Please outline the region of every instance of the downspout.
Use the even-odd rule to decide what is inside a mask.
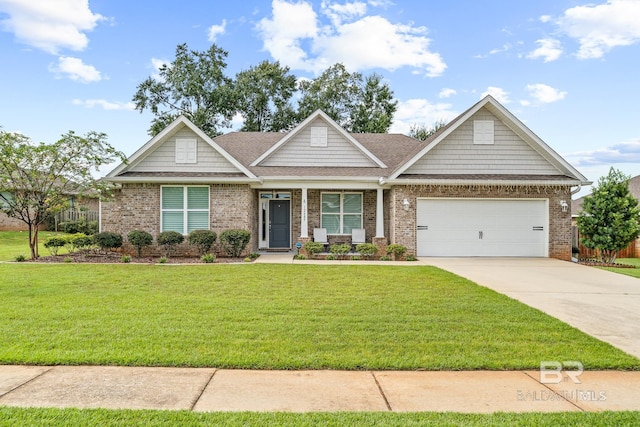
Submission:
[[[579,184],[575,190],[571,190],[571,194],[572,196],[580,191],[582,187],[582,184]]]

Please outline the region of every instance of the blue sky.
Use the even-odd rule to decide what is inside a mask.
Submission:
[[[640,63],[640,0],[589,1],[585,0],[490,1],[460,0],[439,1],[365,0],[164,1],[96,0],[0,0],[0,126],[7,131],[19,131],[36,141],[53,142],[70,129],[82,134],[91,130],[106,132],[110,143],[129,155],[147,141],[151,114],[134,111],[131,99],[138,83],[156,72],[158,64],[172,60],[176,45],[186,43],[194,50],[205,50],[214,42],[229,52],[227,74],[231,76],[268,58],[289,66],[296,76],[311,78],[335,62],[343,62],[349,70],[384,75],[400,103],[391,131],[406,133],[411,124],[426,124],[451,119],[489,92],[591,180],[595,181],[613,166],[632,176],[640,174],[640,84],[637,76]]]

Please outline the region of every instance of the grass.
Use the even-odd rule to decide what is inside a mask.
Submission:
[[[435,267],[297,265],[132,265],[34,264],[0,264],[0,364],[78,364],[152,366],[210,366],[224,368],[285,369],[400,369],[404,370],[537,369],[543,360],[578,360],[588,369],[640,369],[640,360],[521,303]]]
[[[30,257],[29,240],[27,231],[4,231],[0,233],[0,261],[13,261],[17,255],[24,255],[28,260]],[[41,256],[48,256],[49,254],[48,250],[43,246],[43,242],[50,236],[54,235],[65,234],[45,231],[40,231],[38,234],[39,246],[39,252]],[[61,255],[68,252],[62,247],[59,252]]]
[[[621,268],[601,267],[602,269],[630,276],[640,278],[640,258],[623,258],[615,260],[617,263],[624,264],[632,265],[637,268]]]
[[[233,413],[202,413],[183,411],[117,410],[93,409],[53,409],[0,407],[0,426],[68,426],[89,425],[112,426],[158,426],[177,425],[200,426],[220,425],[231,426],[267,425],[290,426],[390,426],[532,426],[637,426],[640,418],[640,412],[600,412],[524,413],[467,414],[455,413],[397,413],[371,412],[355,413],[351,412],[333,413],[251,413],[247,412]]]

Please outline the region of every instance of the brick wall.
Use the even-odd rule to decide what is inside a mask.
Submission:
[[[571,201],[570,186],[473,186],[395,186],[390,193],[390,218],[395,226],[389,231],[390,242],[406,246],[409,253],[416,254],[416,198],[421,197],[431,197],[486,198],[522,198],[537,199],[544,198],[549,200],[549,257],[564,260],[571,260],[571,213],[561,211],[560,200]],[[405,198],[409,200],[411,207],[407,212],[403,208],[402,203]]]
[[[119,233],[126,239],[126,234],[133,230],[142,230],[154,235],[154,242],[160,232],[160,192],[161,184],[123,184],[121,189],[115,192],[112,200],[102,201],[101,212],[101,231],[110,231]],[[234,184],[216,184],[210,186],[210,229],[220,235],[221,231],[232,228],[249,230],[252,234],[251,239],[246,251],[247,254],[257,248],[257,214],[255,193],[248,185]],[[184,243],[178,249],[178,255],[191,256],[196,254],[195,249]],[[146,248],[144,254],[151,256],[157,256],[161,255],[161,249],[155,245],[150,248]],[[126,243],[123,251],[133,253],[134,249]],[[220,253],[219,242],[214,249]]]

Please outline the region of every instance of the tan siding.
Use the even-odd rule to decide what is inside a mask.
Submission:
[[[144,172],[209,172],[235,173],[239,170],[207,143],[198,137],[189,128],[183,128],[175,134],[170,137],[161,145],[139,162],[132,167],[129,171]],[[189,164],[176,164],[175,159],[175,144],[176,138],[197,138],[197,163]]]
[[[525,142],[516,134],[486,109],[483,108],[475,114],[406,171],[407,174],[517,174],[540,175],[554,175],[560,172]],[[495,143],[491,145],[473,145],[473,120],[495,120]]]
[[[367,156],[322,119],[318,118],[311,123],[262,162],[260,166],[321,166],[338,167],[342,166],[351,167],[368,167],[377,166]],[[310,147],[311,132],[309,128],[315,126],[328,126],[328,142],[327,147]]]

